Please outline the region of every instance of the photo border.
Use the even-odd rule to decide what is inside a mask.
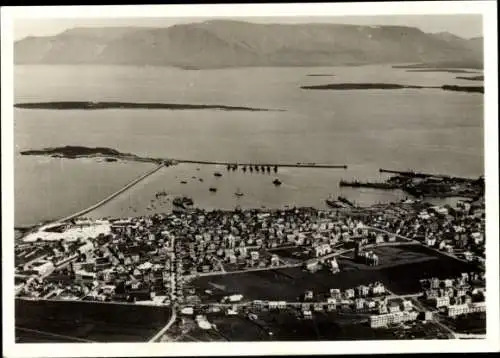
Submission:
[[[268,4],[180,5],[77,6],[11,7],[1,7],[2,57],[2,117],[2,217],[3,333],[4,357],[72,357],[91,356],[95,357],[128,356],[191,356],[270,355],[383,353],[488,352],[499,350],[499,287],[498,176],[498,78],[496,1],[431,1],[425,2],[356,3]],[[484,98],[484,124],[486,200],[486,266],[487,292],[486,296],[487,312],[487,338],[483,340],[445,340],[355,341],[271,342],[154,343],[83,343],[69,344],[65,343],[19,344],[14,339],[14,186],[13,97],[14,93],[13,64],[13,21],[17,19],[64,18],[189,17],[247,17],[334,16],[417,15],[481,14],[483,18],[485,91]]]

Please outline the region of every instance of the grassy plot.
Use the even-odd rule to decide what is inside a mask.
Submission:
[[[486,334],[486,312],[479,312],[467,315],[459,316],[455,318],[446,318],[442,321],[456,332],[459,333],[482,334]]]
[[[311,273],[300,268],[291,268],[214,276],[203,277],[195,279],[191,283],[201,294],[206,288],[224,294],[241,293],[248,299],[287,300],[291,301],[295,300],[307,290],[312,290],[317,293],[327,291],[331,288],[347,289],[362,284],[368,284],[376,281],[380,281],[397,294],[404,294],[420,292],[420,278],[436,277],[443,278],[459,276],[461,272],[469,271],[473,269],[470,265],[439,254],[421,246],[402,246],[398,247],[383,247],[375,249],[381,260],[381,266],[373,267],[358,263],[348,258],[338,259],[341,273],[333,274],[326,269]]]
[[[16,300],[15,325],[21,329],[16,330],[18,340],[24,342],[40,341],[55,342],[66,342],[72,339],[77,340],[87,340],[101,342],[137,342],[146,341],[154,335],[169,320],[171,312],[168,307],[153,307],[134,305],[109,304],[85,302],[45,301],[34,301]]]

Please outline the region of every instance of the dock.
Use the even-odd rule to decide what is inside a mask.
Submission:
[[[447,175],[439,174],[433,174],[420,172],[410,171],[402,171],[392,170],[380,168],[379,171],[381,173],[397,174],[398,175],[417,178],[436,178],[449,179],[459,181],[466,181],[477,180],[473,178],[457,177]]]
[[[362,187],[378,189],[387,190],[399,189],[402,187],[399,185],[389,183],[377,182],[367,182],[351,181],[353,182],[341,180],[339,183],[340,188],[341,187]]]

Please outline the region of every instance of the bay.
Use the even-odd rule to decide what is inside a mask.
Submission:
[[[433,86],[447,84],[470,85],[469,81],[456,79],[456,74],[442,72],[438,73],[412,72],[380,65],[374,66],[318,68],[245,68],[191,71],[172,68],[103,66],[15,66],[15,102],[54,101],[111,101],[154,102],[243,106],[284,110],[279,112],[250,112],[207,110],[109,110],[83,111],[15,109],[15,225],[25,225],[65,215],[91,205],[148,170],[152,165],[141,163],[105,163],[92,160],[70,160],[20,156],[20,150],[66,145],[103,146],[142,155],[198,160],[348,164],[349,170],[283,169],[277,175],[226,173],[224,168],[184,165],[164,169],[94,212],[94,216],[126,216],[168,209],[160,205],[151,209],[153,193],[160,190],[192,196],[200,206],[210,208],[229,208],[239,205],[247,207],[298,205],[322,206],[327,195],[344,195],[362,204],[399,199],[403,193],[339,188],[339,179],[359,179],[384,180],[377,168],[421,171],[475,177],[484,174],[483,125],[483,95],[427,89],[335,91],[302,90],[299,86],[346,82],[377,82]],[[276,175],[284,184],[277,189],[271,183]],[[225,174],[217,183],[213,175],[215,169]],[[310,77],[311,73],[333,74],[333,77]],[[219,188],[215,194],[209,192],[208,187],[218,184]],[[233,193],[238,189],[246,194],[238,199]],[[184,177],[189,184],[179,184]]]

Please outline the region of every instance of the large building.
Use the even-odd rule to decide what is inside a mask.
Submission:
[[[469,314],[472,313],[485,312],[486,310],[486,305],[484,301],[482,302],[478,302],[453,305],[447,307],[447,313],[448,317],[455,317],[461,315]]]
[[[413,321],[417,319],[418,313],[419,312],[413,311],[409,312],[396,312],[383,314],[375,315],[370,316],[369,323],[370,321],[370,327],[375,328],[385,327],[391,324],[401,323],[404,322]]]

